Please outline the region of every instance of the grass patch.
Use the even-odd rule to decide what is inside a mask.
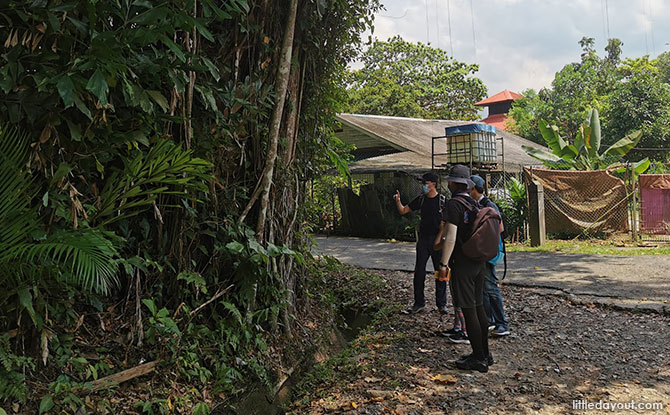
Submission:
[[[531,247],[527,244],[508,244],[506,248],[508,252],[553,252],[586,254],[628,256],[653,255],[670,255],[670,245],[650,246],[640,246],[630,243],[624,244],[619,241],[597,240],[548,240],[544,246],[538,247]]]

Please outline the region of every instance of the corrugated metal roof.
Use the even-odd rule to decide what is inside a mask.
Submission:
[[[342,130],[335,134],[346,143],[355,145],[358,150],[370,150],[364,153],[371,157],[350,164],[351,172],[394,171],[416,172],[431,170],[432,137],[444,136],[446,127],[473,123],[469,121],[436,120],[383,116],[350,114],[338,114],[337,119],[342,123]],[[496,135],[504,138],[505,171],[521,171],[519,166],[537,164],[537,161],[526,154],[520,146],[525,145],[538,148],[543,147],[521,137],[501,130]],[[435,153],[446,153],[446,139],[435,140]],[[498,154],[502,154],[504,140],[497,140]],[[445,164],[446,157],[436,159],[436,165]]]
[[[498,93],[494,95],[476,103],[475,106],[486,106],[495,103],[509,101],[513,101],[519,98],[523,98],[523,95],[507,90]]]

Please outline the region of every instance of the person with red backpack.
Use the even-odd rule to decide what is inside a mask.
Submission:
[[[470,178],[470,169],[462,165],[456,165],[451,168],[447,181],[452,197],[447,203],[443,212],[442,258],[439,266],[438,277],[446,280],[449,274],[455,307],[461,308],[464,316],[472,353],[459,359],[455,363],[457,368],[464,370],[476,370],[480,372],[488,372],[488,366],[493,365],[493,358],[488,346],[488,319],[483,304],[483,287],[485,272],[485,263],[496,256],[498,251],[498,240],[501,222],[500,215],[492,208],[481,208],[468,192],[475,185]]]
[[[486,263],[483,297],[484,308],[489,319],[489,328],[494,336],[506,336],[510,334],[508,320],[506,319],[502,296],[498,284],[498,279],[496,273],[496,265],[502,262],[505,256],[503,239],[504,231],[504,227],[500,237],[499,250],[499,254],[493,259]],[[485,187],[485,181],[480,175],[474,175],[469,178],[474,182],[475,186],[470,191],[470,195],[483,207],[490,207],[495,209],[502,216],[500,209],[491,199],[484,195]]]

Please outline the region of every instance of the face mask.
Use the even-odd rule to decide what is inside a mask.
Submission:
[[[427,184],[423,184],[422,189],[423,189],[423,193],[426,194],[429,192],[429,189]]]

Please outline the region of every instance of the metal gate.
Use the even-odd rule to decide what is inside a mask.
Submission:
[[[639,176],[638,185],[639,205],[633,210],[634,218],[639,211],[639,220],[635,221],[637,226],[640,240],[654,242],[670,242],[670,174],[644,174]]]

